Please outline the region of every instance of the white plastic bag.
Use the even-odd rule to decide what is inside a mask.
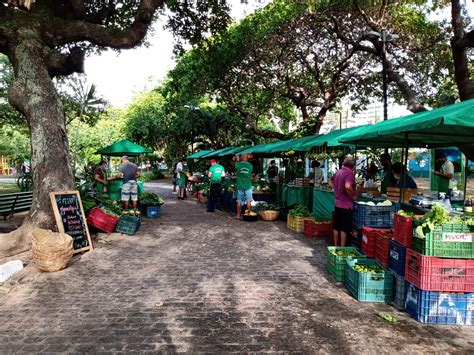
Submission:
[[[23,269],[23,264],[21,260],[14,260],[1,265],[0,266],[0,283],[2,283],[9,279],[11,276],[22,269]]]

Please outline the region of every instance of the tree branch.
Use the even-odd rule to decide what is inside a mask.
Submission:
[[[65,20],[56,17],[52,21],[48,29],[44,34],[45,42],[52,46],[59,46],[75,42],[86,41],[101,47],[109,47],[115,49],[126,49],[135,47],[143,40],[152,21],[156,10],[164,5],[165,0],[141,0],[133,23],[130,27],[123,30],[119,30],[82,20],[76,21]]]
[[[85,53],[81,48],[76,47],[71,50],[69,54],[63,54],[55,51],[51,51],[48,55],[46,59],[46,63],[48,64],[48,71],[51,78],[58,76],[65,76],[69,75],[73,73],[84,73],[84,59]]]

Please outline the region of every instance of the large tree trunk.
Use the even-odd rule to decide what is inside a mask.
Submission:
[[[470,79],[470,75],[468,53],[468,42],[464,42],[462,41],[466,36],[464,28],[464,21],[462,13],[462,7],[459,0],[451,0],[452,19],[453,37],[451,40],[451,44],[453,59],[455,79],[459,94],[460,100],[463,101],[474,98],[474,87]]]
[[[74,189],[74,181],[67,154],[67,137],[65,127],[63,109],[47,69],[45,58],[45,49],[36,33],[30,29],[20,29],[18,33],[18,41],[10,47],[9,57],[15,71],[15,80],[9,91],[9,102],[26,116],[30,131],[32,154],[31,158],[34,190],[32,207],[20,231],[9,235],[3,236],[0,242],[0,256],[7,253],[12,254],[15,250],[19,251],[29,247],[29,235],[32,228],[37,227],[51,229],[55,224],[49,197],[49,192]]]

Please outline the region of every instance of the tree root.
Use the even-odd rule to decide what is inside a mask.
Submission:
[[[19,228],[9,233],[0,234],[0,259],[15,255],[26,251],[31,249],[31,242],[32,232],[34,228],[32,224],[28,223],[24,223]]]

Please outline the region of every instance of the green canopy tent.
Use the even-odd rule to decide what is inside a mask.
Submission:
[[[444,107],[380,122],[374,125],[361,127],[361,129],[350,132],[339,138],[340,142],[345,143],[375,147],[446,147],[456,145],[470,144],[474,143],[474,99],[465,101]]]
[[[315,136],[302,144],[304,148],[322,147],[323,146],[334,148],[338,147],[353,148],[357,147],[353,144],[343,143],[339,141],[339,138],[351,132],[363,129],[368,126],[359,126],[355,127],[335,130],[323,135]]]
[[[188,156],[187,159],[198,159],[212,152],[211,150],[201,150],[203,151],[195,152],[195,153]]]
[[[308,151],[308,149],[302,146],[305,142],[315,137],[316,136],[308,136],[302,138],[296,139],[277,141],[270,143],[253,146],[242,151],[237,155],[249,154],[258,155],[264,157],[274,157],[281,153],[286,152],[292,150],[302,152]]]
[[[474,99],[472,99],[451,105],[382,122],[376,124],[347,134],[340,138],[341,142],[356,144],[364,144],[374,147],[405,147],[402,157],[402,162],[406,159],[409,147],[428,147],[433,148],[438,147],[461,146],[463,147],[470,146],[474,143]],[[464,197],[466,196],[465,190]]]
[[[95,153],[105,156],[121,156],[125,155],[130,156],[137,156],[141,154],[150,153],[154,150],[143,147],[128,140],[120,140],[106,147],[100,149]]]
[[[281,144],[276,146],[269,149],[269,153],[281,153],[286,152],[292,150],[294,151],[305,152],[309,150],[310,149],[304,146],[304,145],[309,141],[321,136],[322,135],[315,135],[311,136],[308,136],[296,139],[281,142]]]
[[[201,156],[200,157],[200,158],[205,159],[221,157],[229,156],[234,155],[243,150],[247,148],[247,146],[244,146],[240,147],[228,147],[213,151],[210,152]]]
[[[217,155],[218,157],[229,156],[233,156],[246,149],[250,147],[248,146],[243,146],[239,147],[231,147],[228,149],[222,152],[221,152]]]
[[[275,147],[282,144],[287,141],[275,141],[275,142],[264,144],[257,145],[249,147],[248,148],[244,150],[239,152],[237,155],[251,154],[260,155],[264,155],[269,154],[272,147]]]

